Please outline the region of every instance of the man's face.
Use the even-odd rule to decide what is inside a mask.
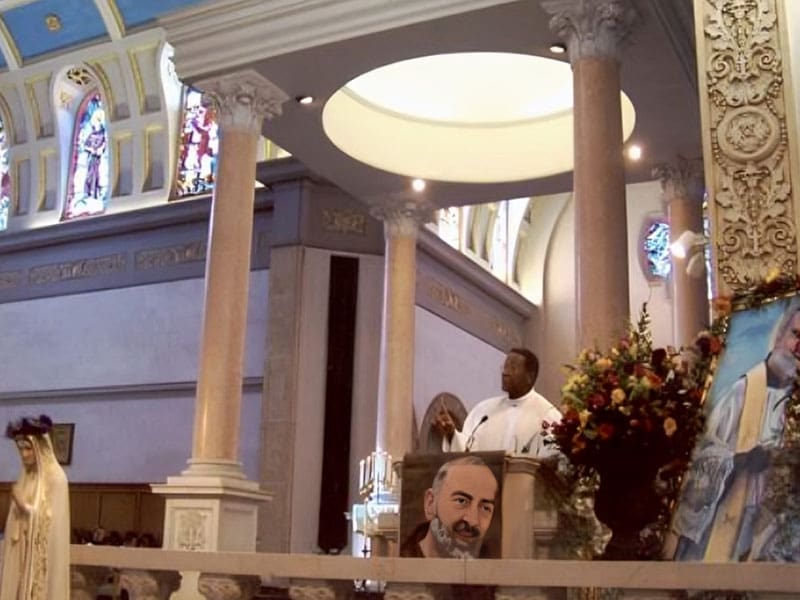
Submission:
[[[486,465],[454,465],[448,472],[437,495],[430,489],[426,494],[425,516],[431,521],[431,531],[435,540],[439,557],[477,557],[493,516],[498,485],[495,476]]]
[[[16,442],[23,466],[28,469],[33,468],[36,464],[36,458],[34,449],[32,444],[28,439],[20,438]]]
[[[501,378],[502,384],[502,390],[508,393],[510,398],[516,398],[522,396],[530,390],[534,383],[530,374],[525,367],[525,359],[522,355],[511,352],[507,356],[503,366]]]
[[[770,361],[772,366],[780,370],[781,374],[786,377],[793,377],[800,365],[800,312],[796,312],[781,336],[776,342]]]

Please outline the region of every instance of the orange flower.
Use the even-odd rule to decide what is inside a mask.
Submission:
[[[664,420],[663,425],[664,431],[667,437],[671,437],[677,430],[677,424],[674,418],[668,417]]]
[[[732,302],[730,296],[721,296],[713,299],[712,305],[715,315],[720,316],[724,316],[730,314],[732,310]]]

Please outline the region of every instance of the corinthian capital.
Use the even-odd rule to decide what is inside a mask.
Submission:
[[[386,235],[401,235],[408,236],[416,234],[420,226],[433,220],[435,208],[425,199],[411,193],[390,195],[377,201],[371,202],[370,211],[371,216],[383,221]]]
[[[638,14],[629,0],[541,0],[541,6],[552,15],[550,29],[567,43],[570,59],[573,63],[578,59],[588,57],[611,58],[618,61],[620,57],[620,52],[638,18]]]
[[[222,130],[231,129],[256,133],[260,133],[263,119],[269,120],[282,113],[282,105],[288,98],[287,94],[267,79],[252,69],[248,69],[211,79],[196,82],[196,86],[215,102],[219,112],[219,122]]]
[[[704,192],[703,171],[702,159],[689,160],[680,156],[674,163],[661,163],[654,166],[651,174],[660,181],[665,201],[668,203],[674,200],[701,200]]]

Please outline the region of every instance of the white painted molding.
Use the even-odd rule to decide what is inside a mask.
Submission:
[[[406,0],[399,2],[392,0],[222,0],[163,17],[159,22],[167,31],[167,39],[175,47],[177,71],[183,79],[192,79],[204,74],[228,70],[274,56],[411,24],[508,3],[512,0]]]

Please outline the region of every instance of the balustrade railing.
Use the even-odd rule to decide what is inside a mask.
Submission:
[[[346,600],[355,596],[354,582],[371,582],[382,590],[385,600],[433,600],[468,598],[467,590],[482,588],[482,598],[494,596],[495,600],[517,600],[563,598],[567,600],[700,598],[710,600],[799,598],[800,594],[800,565],[771,563],[727,563],[620,562],[510,559],[465,560],[422,558],[364,558],[320,555],[177,551],[103,546],[73,545],[71,549],[73,600],[94,600],[112,572],[119,588],[124,589],[129,600],[167,600],[180,584],[180,572],[200,572],[195,598],[210,600],[252,600],[262,585],[284,587],[292,600]],[[688,590],[711,590],[700,594]]]

